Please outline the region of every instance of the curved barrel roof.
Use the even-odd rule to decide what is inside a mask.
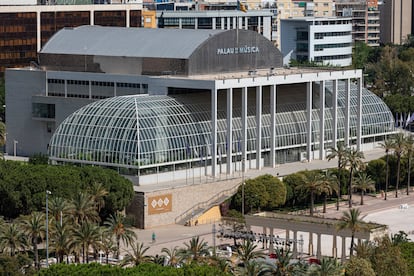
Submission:
[[[138,28],[108,27],[94,26],[83,26],[74,28],[64,28],[54,35],[46,44],[39,53],[44,54],[60,54],[83,55],[115,56],[130,57],[180,58],[184,59],[189,58],[192,53],[204,42],[214,35],[225,32],[225,30],[200,30],[178,29],[160,29]]]

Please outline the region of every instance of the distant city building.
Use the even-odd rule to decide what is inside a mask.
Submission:
[[[338,0],[335,2],[336,10],[336,15],[342,17],[352,17],[352,34],[354,42],[363,42],[370,46],[380,46],[380,12],[377,0]]]
[[[381,16],[380,14],[381,26],[380,39],[382,43],[402,44],[406,41],[408,37],[412,32],[411,25],[412,27],[412,0],[388,0],[383,2],[380,6]]]
[[[157,24],[159,28],[197,29],[216,29],[223,30],[240,29],[251,30],[259,33],[271,41],[272,18],[273,14],[267,10],[250,10],[246,12],[225,10],[219,11],[194,11],[157,11]]]
[[[85,25],[117,26],[122,27],[142,27],[142,3],[136,4],[89,5],[22,5],[16,6],[0,5],[0,75],[8,67],[18,67],[27,66],[32,62],[37,62],[37,53],[41,48],[56,32],[65,27],[74,27]]]
[[[325,0],[303,1],[285,0],[281,0],[276,2],[276,6],[277,12],[276,19],[274,23],[276,25],[273,29],[279,30],[281,29],[280,24],[280,20],[295,17],[295,18],[300,17],[308,16],[315,17],[329,17],[334,15],[334,4],[333,0]],[[274,33],[277,46],[280,48],[281,42],[280,31],[277,31]]]
[[[302,61],[314,62],[319,64],[337,66],[348,66],[352,64],[352,37],[351,33],[352,29],[351,18],[325,17],[297,17],[299,18],[281,19],[281,51],[283,55],[283,64],[288,65],[291,59]]]

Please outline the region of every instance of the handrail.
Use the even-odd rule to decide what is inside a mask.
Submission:
[[[201,208],[205,208],[205,207],[210,205],[218,199],[223,196],[228,196],[226,195],[232,194],[236,191],[241,183],[237,183],[232,187],[228,189],[222,191],[215,195],[209,199],[203,202],[200,202],[190,208],[175,218],[175,223],[179,222],[180,221],[191,214],[193,211]]]

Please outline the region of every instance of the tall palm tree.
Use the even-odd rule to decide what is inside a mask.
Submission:
[[[408,137],[407,135],[405,146],[406,146],[406,150],[408,162],[407,183],[406,195],[409,195],[411,175],[411,163],[412,155],[414,148],[414,140],[412,136],[410,134]]]
[[[104,252],[105,256],[105,261],[107,265],[109,262],[109,256],[111,253],[115,253],[117,252],[117,248],[112,238],[112,234],[107,231],[105,230],[107,229],[101,229],[101,238],[100,249]]]
[[[26,235],[20,230],[19,226],[15,223],[6,223],[3,228],[2,230],[3,230],[0,234],[0,250],[4,252],[10,252],[10,256],[14,256],[16,252],[16,250],[23,250],[27,247],[27,242]]]
[[[99,222],[99,216],[95,204],[91,196],[87,193],[79,192],[74,197],[71,202],[70,211],[69,211],[74,224],[81,225],[84,221],[93,222]]]
[[[152,260],[151,256],[147,255],[146,254],[149,248],[148,246],[144,246],[144,244],[139,242],[135,242],[137,243],[131,245],[132,247],[132,252],[128,252],[123,260],[121,264],[122,266],[127,265],[131,265],[137,266],[142,263],[148,263],[152,261]]]
[[[45,235],[45,215],[40,212],[32,212],[30,215],[21,217],[20,220],[20,225],[23,232],[27,235],[30,240],[33,249],[34,257],[35,268],[38,269],[40,268],[38,250],[38,243]]]
[[[324,198],[323,209],[323,213],[326,213],[327,197],[332,195],[334,191],[335,192],[338,193],[338,189],[337,177],[331,173],[332,172],[328,170],[322,178],[319,186],[318,189],[319,194],[322,194]]]
[[[166,248],[162,248],[161,252],[165,254],[165,258],[166,257],[168,261],[168,265],[174,267],[175,267],[180,263],[178,254],[179,252],[179,250],[177,246],[175,247],[170,249]]]
[[[48,208],[52,218],[60,222],[61,220],[63,224],[63,218],[68,217],[65,215],[68,215],[71,209],[71,206],[67,200],[62,197],[56,196],[54,196],[49,199],[49,204]]]
[[[202,239],[201,241],[199,236],[195,236],[197,237],[192,237],[192,239],[188,242],[190,243],[184,242],[184,248],[179,249],[178,253],[183,260],[186,260],[190,262],[200,262],[205,260],[207,255],[208,257],[209,255],[209,248],[207,243]]]
[[[391,139],[387,139],[382,143],[380,143],[380,146],[385,150],[386,156],[386,174],[385,189],[385,193],[384,200],[387,200],[388,187],[389,183],[389,153],[393,148],[393,140]]]
[[[105,206],[105,198],[109,193],[102,183],[98,182],[94,182],[88,189],[88,191],[92,197],[92,198],[96,205],[97,211],[99,213],[101,209]]]
[[[398,133],[394,135],[393,142],[393,147],[392,147],[394,152],[397,157],[397,177],[396,184],[395,197],[398,198],[398,192],[400,180],[401,161],[402,153],[403,155],[405,149],[406,139],[403,133]]]
[[[55,221],[51,224],[50,233],[50,238],[52,250],[56,253],[57,261],[59,263],[63,262],[64,256],[69,255],[73,241],[72,239],[73,235],[73,230],[70,225],[66,223],[60,224],[60,221]]]
[[[337,165],[338,173],[338,189],[337,206],[337,210],[339,210],[339,201],[341,197],[341,176],[342,170],[345,166],[347,162],[346,160],[347,155],[349,151],[345,146],[344,142],[343,141],[339,141],[336,148],[332,147],[329,150],[330,152],[327,157],[328,161],[333,160],[331,159],[337,158],[338,160],[338,167]]]
[[[88,222],[89,221],[84,221],[80,226],[74,229],[73,236],[74,242],[80,245],[82,250],[83,263],[89,263],[88,253],[89,251],[90,246],[94,247],[95,248],[99,247],[99,243],[101,239],[99,227],[96,224]]]
[[[365,216],[361,217],[361,213],[359,209],[352,208],[347,211],[344,211],[340,221],[337,225],[338,230],[347,229],[351,230],[351,237],[350,256],[354,255],[353,254],[353,249],[355,245],[354,243],[355,233],[363,230],[367,229],[366,223],[363,220]]]
[[[116,247],[117,249],[116,254],[116,258],[119,259],[120,251],[120,245],[121,239],[125,245],[128,246],[134,242],[136,238],[136,235],[132,230],[128,229],[124,223],[124,219],[125,217],[119,212],[112,215],[104,222],[104,226],[106,226],[108,231],[112,237],[115,237],[116,241]]]
[[[315,195],[317,195],[318,194],[320,190],[320,186],[322,182],[322,177],[320,173],[315,171],[305,171],[300,174],[304,177],[303,178],[302,182],[298,184],[297,189],[302,191],[309,195],[310,201],[310,215],[313,216],[314,214],[314,205]]]
[[[248,239],[247,240],[243,240],[243,243],[237,249],[238,256],[241,262],[245,264],[245,265],[251,261],[260,258],[264,258],[265,254],[261,250],[257,250],[257,246],[253,242]]]
[[[348,153],[348,160],[349,172],[348,193],[348,200],[349,208],[352,208],[352,195],[353,181],[354,173],[364,168],[365,165],[363,161],[364,157],[364,153],[355,149],[350,149]]]
[[[364,203],[363,199],[364,195],[367,191],[375,191],[375,182],[371,179],[370,175],[369,177],[366,173],[360,173],[356,179],[354,186],[354,188],[355,188],[361,191],[361,198],[360,205],[363,205]]]

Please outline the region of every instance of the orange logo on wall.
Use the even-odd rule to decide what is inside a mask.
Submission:
[[[170,194],[163,194],[165,195],[161,195],[148,198],[148,214],[150,215],[163,213],[172,211],[172,195]]]

